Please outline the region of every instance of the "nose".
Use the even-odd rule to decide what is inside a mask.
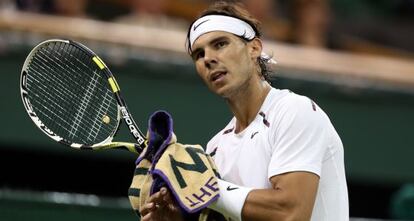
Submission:
[[[217,63],[217,57],[215,52],[211,50],[207,49],[203,52],[205,53],[204,56],[204,62],[206,67],[210,69],[214,67]]]

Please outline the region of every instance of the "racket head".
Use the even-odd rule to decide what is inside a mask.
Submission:
[[[48,136],[58,142],[74,148],[87,149],[97,149],[110,144],[120,125],[121,117],[120,108],[108,82],[108,70],[98,66],[104,64],[91,50],[79,43],[68,40],[51,39],[39,43],[28,55],[22,68],[20,83],[22,101],[29,116],[37,127]],[[101,61],[97,63],[94,58]]]

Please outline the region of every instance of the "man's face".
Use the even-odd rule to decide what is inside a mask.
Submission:
[[[244,90],[251,82],[253,77],[259,77],[256,71],[255,64],[257,57],[256,53],[249,43],[247,43],[238,37],[230,33],[218,31],[214,31],[202,35],[193,43],[193,52],[191,55],[195,64],[198,73],[211,91],[225,98],[229,98],[240,90]]]

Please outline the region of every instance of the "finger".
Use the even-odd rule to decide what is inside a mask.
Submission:
[[[166,203],[170,204],[174,203],[173,198],[171,193],[167,188],[163,187],[160,191],[163,197],[163,199]]]
[[[163,200],[165,204],[160,206],[166,207],[171,211],[179,211],[179,208],[176,200],[172,194],[172,192],[166,188],[160,190],[163,196]]]
[[[175,203],[176,203],[172,195],[170,190],[169,190],[165,187],[164,187],[160,189],[160,194],[162,198],[162,201],[159,201],[158,204],[162,207],[167,206],[171,207],[175,207]]]
[[[147,202],[151,202],[161,206],[169,202],[165,202],[164,198],[167,193],[167,188],[164,187],[160,189],[161,190],[153,194],[148,198]]]
[[[144,204],[141,208],[140,213],[143,217],[144,216],[153,211],[157,208],[156,207],[155,203],[151,202]]]
[[[141,221],[151,221],[152,219],[153,213],[149,213],[144,216],[142,216]]]

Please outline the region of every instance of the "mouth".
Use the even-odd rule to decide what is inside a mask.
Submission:
[[[210,76],[210,80],[211,82],[215,82],[218,81],[224,77],[227,73],[226,71],[217,71],[213,72]]]

